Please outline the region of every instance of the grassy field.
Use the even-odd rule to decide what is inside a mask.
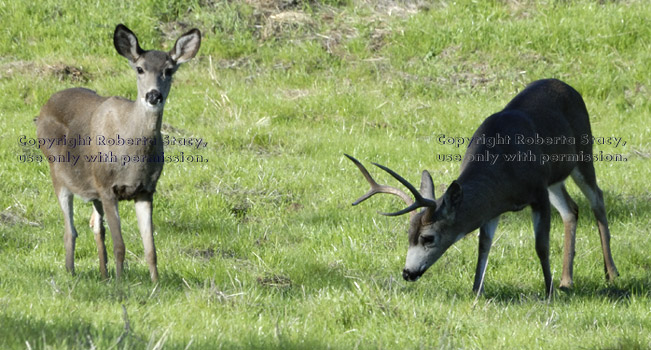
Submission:
[[[111,3],[78,0],[0,1],[0,159],[0,348],[5,349],[448,349],[651,349],[651,102],[651,8],[647,1],[405,1],[331,0],[322,2],[273,0],[118,1]],[[375,198],[355,208],[349,204],[368,189],[366,182],[342,153],[350,153],[365,163],[384,163],[416,184],[422,169],[432,172],[438,195],[458,174],[459,162],[437,160],[438,154],[463,154],[465,148],[439,144],[438,135],[469,137],[485,117],[499,110],[529,82],[548,76],[562,79],[582,93],[590,114],[594,136],[623,138],[625,145],[595,145],[595,152],[623,155],[627,161],[605,161],[594,164],[608,209],[614,258],[621,275],[614,285],[606,285],[596,224],[588,204],[573,183],[567,188],[580,207],[574,289],[545,300],[542,273],[536,256],[529,209],[504,215],[498,228],[487,271],[485,296],[477,298],[471,291],[477,251],[476,232],[456,244],[415,284],[400,278],[407,248],[407,217],[387,218],[376,213],[401,208],[396,198]],[[183,162],[166,164],[155,198],[154,220],[161,281],[155,285],[150,282],[132,202],[119,204],[127,253],[124,281],[101,281],[92,232],[86,225],[92,206],[76,199],[77,248],[75,277],[64,271],[63,222],[45,163],[24,163],[21,157],[40,154],[37,148],[19,143],[20,136],[35,137],[33,119],[51,94],[66,87],[85,86],[103,95],[135,96],[135,75],[113,47],[112,34],[117,23],[125,23],[138,35],[144,48],[171,48],[178,35],[195,26],[204,34],[199,56],[179,69],[165,112],[163,132],[170,137],[202,137],[208,147],[168,146],[167,154],[204,157],[207,163]],[[553,213],[551,255],[555,286],[560,282],[563,222]],[[391,178],[372,168],[380,182],[398,185]]]

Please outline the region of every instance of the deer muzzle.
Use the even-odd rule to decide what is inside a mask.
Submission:
[[[422,275],[423,271],[417,270],[419,271],[412,271],[406,268],[404,268],[402,273],[403,279],[410,282],[414,282],[418,280]]]
[[[146,93],[145,98],[146,102],[152,106],[156,106],[163,102],[163,95],[158,90],[154,89]]]

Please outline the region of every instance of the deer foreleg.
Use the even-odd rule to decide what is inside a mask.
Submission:
[[[480,227],[478,257],[473,288],[473,292],[479,294],[483,294],[484,288],[484,278],[488,259],[488,255],[492,244],[493,237],[499,221],[499,215]]]
[[[532,205],[532,212],[535,240],[535,248],[542,267],[546,290],[546,294],[549,298],[552,295],[553,291],[552,277],[550,268],[549,255],[550,208],[549,200],[547,194],[543,197],[539,197],[539,201],[534,205]]]
[[[109,199],[102,199],[102,203],[105,213],[106,220],[110,230],[113,243],[116,271],[116,279],[120,279],[122,274],[125,254],[125,247],[121,233],[121,227],[118,206],[118,201],[114,197]]]
[[[149,267],[150,275],[152,281],[156,283],[158,279],[157,262],[157,257],[154,243],[152,218],[153,202],[153,197],[150,193],[136,198],[135,202],[135,206],[139,229],[143,243],[145,256]]]

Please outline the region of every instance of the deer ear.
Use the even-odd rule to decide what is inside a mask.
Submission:
[[[424,170],[422,174],[421,180],[420,191],[421,196],[426,199],[435,200],[435,197],[433,181],[431,177],[431,176],[427,170]]]
[[[114,45],[118,53],[126,58],[131,62],[135,62],[145,51],[139,46],[138,40],[135,34],[128,28],[122,24],[119,24],[116,28],[114,34]]]
[[[443,197],[444,205],[449,209],[456,209],[461,203],[463,195],[462,187],[455,181],[453,181],[446,191]]]
[[[432,178],[430,174],[427,170],[423,170],[421,178],[420,193],[423,198],[433,200],[434,202],[435,198],[434,187]],[[435,218],[436,206],[426,207],[424,210],[424,214],[421,218],[422,224],[427,224],[433,222]]]
[[[462,201],[463,194],[461,186],[455,181],[453,181],[446,191],[443,197],[443,203],[441,206],[441,216],[447,220],[453,220],[456,212]]]
[[[201,35],[199,30],[195,28],[189,31],[177,39],[173,49],[169,53],[171,58],[177,63],[175,64],[180,64],[188,61],[194,57],[198,51],[201,43]]]

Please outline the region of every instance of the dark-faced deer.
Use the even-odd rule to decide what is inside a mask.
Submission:
[[[531,205],[535,238],[535,249],[542,267],[547,295],[551,295],[553,288],[549,257],[550,203],[558,210],[564,223],[565,232],[563,268],[560,288],[570,288],[573,283],[573,261],[575,253],[575,234],[579,208],[567,193],[564,182],[570,175],[588,200],[596,218],[601,239],[606,277],[611,282],[618,274],[611,254],[610,236],[602,192],[597,185],[592,158],[592,143],[584,141],[592,138],[588,114],[583,99],[577,91],[559,80],[549,79],[534,82],[516,96],[501,112],[491,115],[476,130],[462,162],[459,177],[451,183],[442,197],[436,199],[431,175],[425,170],[422,174],[420,191],[393,171],[383,166],[375,164],[390,174],[410,190],[415,199],[397,188],[377,184],[359,161],[347,155],[357,166],[371,185],[370,191],[356,201],[355,205],[378,193],[387,193],[399,196],[407,205],[407,209],[383,215],[393,216],[411,213],[408,237],[409,245],[403,276],[406,281],[416,281],[449,247],[467,234],[479,227],[479,249],[473,291],[482,293],[485,269],[489,252],[500,215],[505,212],[519,210]]]
[[[132,101],[119,97],[103,97],[90,90],[82,88],[72,88],[55,93],[42,108],[36,122],[38,139],[48,140],[40,144],[40,148],[48,159],[54,190],[64,215],[65,228],[64,237],[67,270],[74,274],[74,253],[77,234],[73,220],[73,196],[77,195],[87,201],[92,201],[94,210],[91,220],[98,251],[100,271],[103,278],[107,278],[105,236],[102,218],[106,217],[112,238],[116,265],[116,278],[120,279],[123,269],[125,248],[121,233],[118,205],[119,200],[134,200],[138,224],[152,281],[158,281],[157,261],[152,228],[152,203],[157,181],[163,168],[163,144],[161,130],[163,111],[172,83],[172,76],[180,65],[194,57],[199,49],[201,38],[199,30],[192,29],[178,39],[170,52],[142,50],[135,34],[122,24],[116,27],[114,34],[114,45],[118,53],[127,59],[137,75],[137,99]]]

